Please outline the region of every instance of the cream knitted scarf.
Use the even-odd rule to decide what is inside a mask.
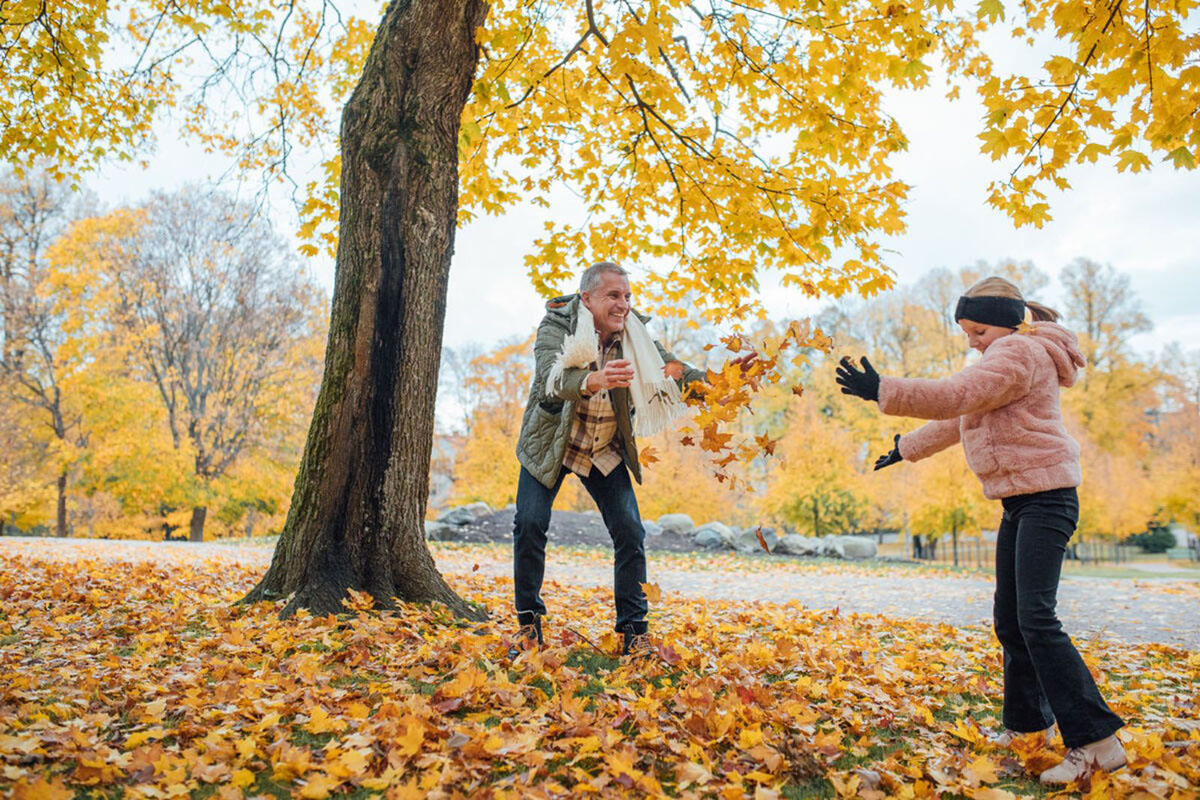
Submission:
[[[623,357],[630,361],[635,376],[629,387],[633,410],[634,434],[640,437],[651,436],[669,428],[676,418],[686,410],[678,385],[663,372],[664,363],[646,326],[632,310],[628,314],[621,336]],[[553,395],[560,390],[564,370],[570,368],[585,368],[598,359],[599,343],[592,315],[580,298],[575,330],[566,337],[547,378],[546,393]]]

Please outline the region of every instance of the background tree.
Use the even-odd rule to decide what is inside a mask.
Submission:
[[[34,437],[25,408],[9,400],[10,395],[0,380],[0,397],[5,398],[0,404],[0,451],[3,455],[4,470],[0,470],[0,535],[10,526],[27,530],[46,522],[45,509],[54,509],[56,505],[55,482],[47,480],[43,466],[47,459],[45,440]]]
[[[1066,321],[1076,327],[1090,369],[1086,377],[1089,387],[1095,375],[1110,375],[1128,359],[1132,336],[1149,331],[1152,327],[1130,285],[1129,276],[1117,271],[1111,266],[1080,257],[1062,269],[1058,278],[1064,289],[1065,302],[1063,310]]]
[[[788,421],[787,432],[779,439],[780,460],[768,473],[764,495],[760,507],[769,514],[802,532],[815,536],[850,533],[863,530],[870,515],[868,498],[863,488],[864,478],[862,463],[865,448],[850,430],[831,424],[825,413],[826,405],[815,400],[795,404]]]
[[[304,386],[304,376],[312,376],[319,351],[321,294],[300,272],[279,237],[248,208],[223,195],[185,189],[175,195],[157,195],[141,207],[78,223],[54,251],[57,285],[72,308],[73,324],[97,351],[107,348],[128,354],[139,377],[154,387],[174,449],[187,454],[191,479],[189,539],[201,541],[210,500],[223,494],[214,490],[216,483],[229,479],[248,450],[270,448],[277,433],[307,413],[314,386]]]
[[[51,458],[45,463],[53,469],[56,495],[55,533],[59,536],[68,536],[67,474],[83,441],[79,406],[71,391],[71,378],[81,362],[64,351],[63,314],[57,309],[48,282],[47,248],[72,220],[84,214],[91,204],[89,196],[74,193],[69,185],[51,177],[47,171],[38,169],[20,178],[9,170],[0,176],[0,379],[4,402],[22,405],[36,420],[37,432],[51,436],[43,449]]]

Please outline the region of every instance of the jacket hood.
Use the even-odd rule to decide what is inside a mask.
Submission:
[[[1080,368],[1086,366],[1086,361],[1079,347],[1076,335],[1061,325],[1051,322],[1036,322],[1029,326],[1029,330],[1016,335],[1024,335],[1031,341],[1043,347],[1050,356],[1057,370],[1060,386],[1069,387],[1076,382]]]

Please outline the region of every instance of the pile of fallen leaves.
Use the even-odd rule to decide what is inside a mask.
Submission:
[[[0,555],[0,787],[17,797],[140,796],[157,798],[285,796],[492,797],[676,796],[683,797],[1007,797],[1044,795],[1033,776],[1062,757],[1061,743],[1048,750],[1029,740],[1013,754],[987,745],[983,731],[998,726],[1001,665],[991,634],[916,622],[806,610],[798,605],[744,604],[658,598],[651,612],[658,643],[652,658],[622,662],[609,624],[611,591],[548,586],[561,613],[546,621],[547,647],[509,658],[511,581],[475,574],[455,579],[458,588],[493,611],[495,622],[469,625],[427,606],[379,614],[358,597],[341,617],[277,619],[278,606],[233,606],[263,569],[228,557],[192,562],[184,549],[163,550],[161,558],[107,559],[81,549],[72,558],[41,556],[31,549]],[[1107,699],[1131,723],[1121,732],[1130,756],[1130,768],[1070,790],[1094,797],[1195,798],[1200,776],[1200,654],[1171,648],[1091,642],[1083,649]]]

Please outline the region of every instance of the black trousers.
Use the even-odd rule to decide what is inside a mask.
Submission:
[[[1004,649],[1004,685],[1003,726],[1019,733],[1044,730],[1057,720],[1066,747],[1077,747],[1106,738],[1124,725],[1123,720],[1108,708],[1086,666],[1055,613],[1062,563],[1068,542],[1078,523],[1079,509],[1077,490],[1071,487],[1002,499],[1004,512],[997,539],[994,614],[995,632]]]
[[[614,589],[616,612],[615,630],[619,632],[646,633],[648,604],[640,584],[646,582],[645,534],[632,484],[626,467],[621,463],[607,477],[594,468],[581,481],[597,505],[614,545]],[[563,468],[553,488],[547,488],[522,466],[519,477],[514,524],[514,569],[515,599],[519,624],[528,624],[547,612],[540,594],[544,576],[545,551],[552,504],[568,471]]]

